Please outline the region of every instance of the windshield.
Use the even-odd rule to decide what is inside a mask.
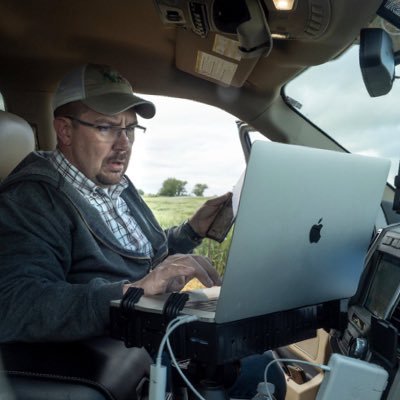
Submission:
[[[364,85],[359,64],[359,45],[354,45],[335,61],[308,69],[285,87],[285,94],[294,100],[293,102],[302,114],[348,150],[353,153],[390,158],[392,165],[388,180],[392,185],[398,170],[400,151],[400,112],[399,108],[400,100],[400,81],[395,81],[391,92],[384,96],[371,98]]]

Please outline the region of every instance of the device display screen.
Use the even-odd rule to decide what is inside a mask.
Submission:
[[[382,258],[379,263],[374,275],[365,304],[365,307],[374,315],[379,318],[385,318],[387,313],[397,298],[400,288],[400,264],[396,264],[386,258]]]

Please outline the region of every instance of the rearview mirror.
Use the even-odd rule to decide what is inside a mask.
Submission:
[[[391,37],[385,30],[378,28],[367,28],[360,31],[360,41],[359,58],[360,66],[364,83],[368,92],[371,97],[375,97],[385,95],[391,90],[395,75],[395,56],[393,50],[393,45]]]

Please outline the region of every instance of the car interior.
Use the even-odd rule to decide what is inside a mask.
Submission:
[[[232,140],[239,138],[247,161],[251,150],[251,135],[255,130],[269,140],[287,144],[344,152],[349,151],[301,114],[291,98],[285,94],[285,86],[308,69],[337,59],[354,44],[360,44],[360,67],[366,88],[365,96],[383,96],[391,90],[395,77],[395,66],[400,60],[395,48],[398,39],[376,25],[376,18],[383,18],[394,24],[400,22],[398,1],[366,0],[125,0],[88,0],[81,2],[41,0],[37,2],[0,0],[0,91],[4,107],[0,114],[0,182],[32,150],[53,150],[57,142],[52,123],[52,95],[60,78],[73,68],[88,62],[111,65],[132,83],[134,93],[181,98],[211,105],[232,115],[239,121],[232,131]],[[275,357],[299,360],[282,364],[287,383],[286,400],[338,399],[318,394],[327,373],[313,364],[327,364],[334,353],[382,367],[388,373],[387,384],[376,397],[345,397],[349,399],[400,399],[400,382],[398,332],[400,328],[400,220],[395,204],[399,202],[396,187],[388,183],[385,188],[379,213],[357,292],[351,299],[339,299],[335,304],[321,305],[313,311],[295,312],[296,318],[305,318],[307,330],[296,335],[284,335],[284,325],[279,325],[281,340],[272,341]],[[149,376],[147,353],[135,347],[128,311],[118,318],[118,325],[109,337],[75,343],[17,343],[1,344],[2,369],[7,389],[17,399],[122,399],[147,397],[146,386]],[[260,350],[259,344],[242,348],[247,354]]]

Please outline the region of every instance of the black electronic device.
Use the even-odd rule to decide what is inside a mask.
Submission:
[[[400,352],[399,344],[400,320],[400,224],[395,224],[381,230],[373,242],[367,255],[365,267],[356,295],[349,301],[348,318],[348,324],[341,338],[333,343],[333,347],[344,354],[378,364],[385,368],[389,373],[389,381],[391,381],[398,366],[398,356]]]
[[[400,224],[396,224],[383,229],[376,238],[370,248],[366,258],[366,266],[363,274],[361,278],[359,287],[350,304],[364,308],[365,311],[377,318],[385,320],[390,320],[395,312],[399,302],[400,294]]]
[[[400,4],[399,0],[384,0],[381,5],[377,12],[377,14],[395,26],[395,27],[400,28]]]
[[[209,228],[206,234],[206,237],[217,241],[220,243],[225,239],[232,226],[234,221],[234,217],[232,201],[232,193],[227,200],[223,203],[214,219]]]

